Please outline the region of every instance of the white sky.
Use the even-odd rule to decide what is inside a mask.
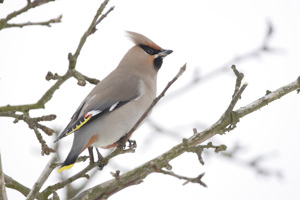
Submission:
[[[77,63],[77,70],[88,76],[101,79],[116,67],[121,58],[132,45],[124,35],[124,29],[139,32],[147,36],[164,48],[174,50],[173,54],[167,57],[159,74],[158,91],[162,90],[183,64],[187,63],[188,69],[170,90],[169,94],[185,86],[198,73],[205,76],[237,56],[251,51],[259,46],[266,33],[268,20],[272,22],[275,30],[270,42],[271,47],[276,47],[280,50],[274,54],[267,53],[235,64],[239,70],[245,74],[245,79],[249,84],[236,108],[243,106],[264,95],[267,90],[274,90],[295,80],[300,74],[300,41],[299,36],[300,0],[229,1],[216,0],[210,1],[181,1],[163,0],[141,1],[135,0],[121,1],[111,0],[106,10],[111,6],[116,6],[114,11],[97,27],[98,31],[88,39],[82,50]],[[226,144],[229,152],[237,143],[244,147],[238,155],[239,160],[248,161],[260,155],[268,155],[267,160],[261,163],[264,168],[282,171],[282,180],[275,176],[264,177],[240,163],[230,161],[218,154],[204,156],[205,165],[201,167],[196,155],[189,153],[171,162],[174,172],[184,176],[197,177],[202,171],[206,173],[203,180],[209,187],[204,188],[196,184],[189,184],[182,186],[183,181],[159,174],[153,174],[146,178],[142,184],[128,188],[114,195],[111,199],[210,199],[299,199],[300,195],[299,149],[298,145],[300,129],[299,116],[300,111],[299,96],[294,92],[242,119],[235,130],[223,136],[216,136],[212,141],[216,144]],[[75,51],[81,36],[90,23],[101,1],[81,1],[61,0],[32,10],[16,18],[12,22],[43,21],[63,14],[62,23],[47,27],[32,27],[4,29],[0,33],[0,105],[35,103],[55,81],[47,82],[44,78],[48,71],[62,75],[66,72],[68,66],[67,53]],[[162,102],[152,113],[151,119],[170,132],[164,133],[157,132],[148,124],[144,124],[133,136],[139,146],[135,154],[122,155],[116,158],[88,184],[87,188],[112,178],[110,172],[119,169],[123,173],[159,155],[192,134],[192,128],[204,129],[216,121],[228,105],[234,88],[235,78],[232,72],[228,70],[188,90]],[[4,171],[10,176],[31,188],[48,161],[50,156],[40,156],[40,147],[33,132],[23,123],[13,124],[11,118],[1,118],[0,146]],[[93,86],[78,87],[75,79],[71,79],[59,89],[44,110],[31,111],[32,117],[55,113],[58,118],[53,122],[46,124],[53,128],[64,128],[76,108]],[[0,18],[22,7],[26,1],[5,1],[0,6]],[[64,159],[69,151],[72,137],[62,140]],[[9,199],[24,199],[18,192],[7,189]],[[70,176],[86,165],[76,164],[65,176]],[[56,183],[58,177],[55,170],[45,185]],[[53,146],[54,137],[43,136],[49,145]]]

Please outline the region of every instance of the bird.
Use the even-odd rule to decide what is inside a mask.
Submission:
[[[58,171],[59,173],[65,170],[72,168],[80,154],[87,148],[91,146],[108,149],[117,147],[118,143],[135,124],[149,107],[156,96],[157,78],[157,74],[163,63],[165,57],[173,52],[172,50],[164,49],[142,34],[130,31],[126,31],[128,37],[134,44],[123,57],[116,68],[93,88],[76,110],[67,126],[60,134],[54,142],[58,141],[66,136],[73,134],[73,143],[70,152]]]

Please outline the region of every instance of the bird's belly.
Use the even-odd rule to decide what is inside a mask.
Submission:
[[[145,109],[132,110],[132,106],[126,107],[128,106],[121,107],[105,116],[101,119],[94,125],[98,138],[97,143],[96,141],[93,145],[97,147],[101,147],[104,148],[115,143],[116,142],[122,137],[133,127],[143,114],[148,107],[152,101],[147,104],[148,105],[143,106],[144,108]],[[128,102],[131,103],[137,103],[135,102]],[[130,108],[131,107],[130,111],[128,108]]]

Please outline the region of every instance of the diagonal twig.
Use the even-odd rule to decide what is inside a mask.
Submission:
[[[5,174],[4,173],[5,177],[4,175],[5,181],[5,185],[8,189],[9,188],[13,189],[19,192],[25,196],[25,197],[29,194],[30,190],[29,188],[23,185],[17,181],[15,180],[11,177]]]
[[[26,199],[27,200],[34,200],[38,193],[41,188],[45,182],[48,178],[51,173],[55,167],[56,166],[55,164],[57,161],[57,156],[53,156],[47,164],[43,171],[36,182],[35,183],[28,195]]]
[[[96,26],[105,18],[106,18],[109,13],[114,10],[115,6],[112,6],[106,13],[102,14],[95,24],[94,28],[91,30],[90,34],[92,34],[96,32],[97,31]]]

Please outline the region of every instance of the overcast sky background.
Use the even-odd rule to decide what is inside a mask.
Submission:
[[[255,0],[241,1],[235,0],[191,1],[158,0],[146,1],[131,0],[125,1],[112,0],[107,7],[116,6],[114,11],[97,27],[98,31],[89,37],[80,54],[76,69],[85,75],[101,79],[114,69],[132,44],[125,36],[124,29],[142,33],[164,48],[174,50],[172,54],[165,59],[158,78],[158,93],[173,78],[183,64],[187,63],[187,70],[168,92],[167,97],[153,110],[150,120],[168,132],[159,132],[146,122],[132,137],[137,141],[138,147],[135,154],[122,155],[112,160],[104,170],[97,172],[94,178],[86,187],[87,188],[112,178],[109,172],[121,169],[121,174],[161,154],[191,135],[193,127],[201,131],[217,121],[230,102],[235,82],[235,77],[230,69],[231,64],[236,64],[238,69],[245,74],[245,79],[249,84],[236,108],[239,108],[263,96],[267,90],[274,90],[295,80],[300,74],[300,23],[300,0]],[[239,152],[237,161],[231,161],[218,154],[204,155],[205,166],[201,166],[195,154],[187,153],[171,162],[174,172],[184,176],[195,177],[205,171],[203,180],[209,187],[204,188],[196,184],[181,185],[184,181],[159,174],[153,174],[147,177],[142,184],[128,188],[112,196],[111,200],[122,199],[241,199],[300,199],[300,182],[299,139],[300,127],[299,118],[300,108],[299,104],[300,96],[294,92],[243,118],[235,130],[225,135],[215,137],[211,140],[215,145],[226,144],[229,152],[238,144],[244,148]],[[31,10],[16,18],[11,22],[43,21],[63,15],[62,23],[53,24],[51,28],[38,26],[0,30],[0,106],[35,103],[54,82],[44,80],[48,71],[62,75],[66,72],[68,65],[67,55],[74,52],[82,35],[89,25],[101,1],[82,1],[60,0]],[[4,172],[31,189],[50,157],[40,155],[40,146],[33,132],[22,122],[13,125],[13,119],[1,117],[0,147]],[[60,129],[64,128],[78,105],[94,86],[88,84],[84,87],[77,86],[75,79],[70,79],[55,94],[44,110],[30,111],[31,116],[57,114],[57,120],[46,124],[50,127]],[[229,62],[235,57],[252,51],[259,47],[266,34],[268,21],[274,25],[274,31],[269,44],[278,50],[272,53],[263,53],[260,57],[246,59],[235,63]],[[273,172],[280,171],[281,178],[275,175],[264,177],[242,163],[263,155],[267,156],[260,166]],[[180,93],[175,93],[185,86],[196,76],[204,77],[227,63],[228,69]],[[26,1],[5,1],[0,6],[0,19],[24,6]],[[61,141],[63,160],[69,151],[72,141],[72,136]],[[67,177],[76,173],[87,164],[75,164],[71,170],[62,173]],[[19,192],[7,189],[9,199],[25,199]],[[56,183],[59,178],[55,170],[44,186]],[[52,148],[55,137],[43,136]]]

